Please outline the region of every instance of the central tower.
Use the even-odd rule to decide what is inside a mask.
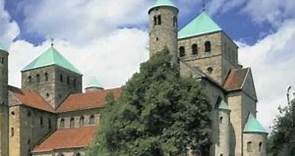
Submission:
[[[150,30],[149,35],[150,39],[149,44],[150,50],[150,57],[157,53],[158,52],[163,50],[167,48],[172,58],[173,63],[177,63],[177,35],[178,27],[177,22],[178,10],[176,6],[169,0],[158,0],[155,5],[150,8],[148,14],[149,12],[149,24]]]

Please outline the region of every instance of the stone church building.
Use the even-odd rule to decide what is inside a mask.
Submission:
[[[86,86],[85,92],[82,91],[82,74],[65,58],[52,46],[34,60],[21,71],[21,88],[8,85],[8,60],[9,52],[0,46],[0,151],[0,156],[83,156],[96,133],[96,128],[99,124],[100,112],[104,107],[106,94],[113,93],[116,98],[121,94],[122,88],[104,89],[96,84],[90,84]],[[150,57],[167,47],[173,59],[173,63],[179,66],[181,77],[192,77],[199,80],[213,107],[212,116],[212,129],[210,155],[215,156],[266,156],[265,148],[267,133],[256,118],[257,112],[256,108],[257,98],[251,70],[240,65],[238,59],[238,47],[234,42],[210,16],[204,11],[180,30],[178,28],[178,8],[169,0],[159,0],[149,10]],[[202,151],[192,151],[190,155],[200,155]]]

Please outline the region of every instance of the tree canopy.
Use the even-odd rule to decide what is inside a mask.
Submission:
[[[274,156],[287,154],[288,155],[295,155],[295,120],[294,116],[295,106],[295,98],[291,103],[291,104],[286,107],[282,108],[279,108],[280,115],[275,119],[274,123],[273,130],[270,137],[268,147],[268,152]]]
[[[166,50],[155,55],[148,61],[140,65],[140,72],[134,74],[132,78],[127,82],[123,89],[121,97],[115,100],[112,96],[108,96],[106,106],[102,112],[100,125],[98,131],[97,138],[87,154],[90,156],[151,156],[182,156],[187,155],[188,147],[194,149],[198,147],[208,140],[208,136],[210,132],[210,115],[211,107],[206,97],[202,92],[201,88],[198,81],[192,78],[181,78],[177,67],[171,66],[171,58],[167,50]]]

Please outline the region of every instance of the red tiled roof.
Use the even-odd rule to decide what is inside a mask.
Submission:
[[[38,145],[33,149],[33,153],[43,152],[47,152],[60,149],[82,148],[89,146],[92,140],[95,136],[96,130],[96,126],[89,126],[91,127],[73,128],[63,129],[59,129],[56,131],[45,140],[39,145]]]
[[[89,109],[94,108],[100,108],[104,107],[105,103],[105,99],[106,97],[109,93],[113,93],[114,97],[117,98],[121,95],[122,89],[123,88],[116,88],[112,89],[97,91],[83,93],[75,94],[70,95],[57,109],[57,112],[65,112],[81,110]]]
[[[228,76],[226,80],[225,79],[224,87],[226,90],[231,91],[242,89],[243,85],[244,82],[246,77],[249,70],[249,68],[246,68],[242,69],[238,69],[240,70],[232,69]]]
[[[38,109],[50,112],[54,112],[54,109],[38,94],[36,92],[25,90],[20,89],[15,87],[9,86],[9,91],[13,93],[17,99],[21,102],[21,104],[26,106]]]

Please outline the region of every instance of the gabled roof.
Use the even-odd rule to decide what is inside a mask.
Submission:
[[[266,134],[268,133],[264,128],[254,116],[250,113],[243,132],[246,133],[266,133]]]
[[[169,6],[177,8],[171,0],[157,0],[157,2],[150,8],[153,8],[163,6]]]
[[[113,89],[112,89],[97,91],[83,93],[73,94],[68,97],[57,109],[58,114],[59,113],[66,112],[83,110],[95,108],[103,108],[105,105],[105,100],[106,96],[110,93],[113,93],[114,97],[117,98],[121,95],[122,88],[115,88]]]
[[[47,152],[57,150],[79,148],[84,148],[89,146],[93,138],[95,138],[96,126],[88,126],[90,127],[77,128],[59,129],[56,131],[40,144],[36,146],[33,150],[33,153]]]
[[[218,109],[225,110],[230,110],[227,103],[223,100],[222,99],[219,105]]]
[[[9,86],[9,92],[15,97],[16,97],[19,102],[17,105],[22,105],[33,108],[49,112],[53,112],[55,111],[41,96],[37,93],[32,91],[24,90],[20,89],[15,87]]]
[[[204,34],[215,32],[222,31],[222,28],[216,24],[208,14],[204,11],[199,15],[199,16],[194,19],[188,24],[181,29],[178,33],[178,38],[181,39],[189,37],[191,37]]]
[[[76,68],[63,56],[53,47],[51,47],[42,54],[38,57],[32,62],[23,69],[22,71],[25,71],[34,69],[48,66],[52,65],[56,65],[69,70],[78,74],[80,74],[79,70]]]
[[[224,86],[225,89],[229,91],[233,91],[242,89],[244,82],[246,78],[248,71],[249,73],[250,68],[246,68],[242,69],[232,69],[229,74],[225,81]]]

